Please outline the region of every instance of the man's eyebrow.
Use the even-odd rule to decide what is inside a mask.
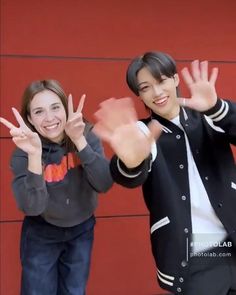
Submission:
[[[144,81],[142,82],[141,82],[137,85],[138,87],[143,84],[148,83],[149,82]]]

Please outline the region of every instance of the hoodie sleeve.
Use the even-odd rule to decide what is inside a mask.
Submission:
[[[28,164],[28,157],[26,153],[19,149],[16,149],[12,156],[11,161],[11,167],[14,177],[12,183],[12,187],[13,191],[17,204],[18,208],[22,211],[27,215],[31,216],[35,216],[39,215],[44,212],[45,208],[47,207],[48,199],[48,195],[46,185],[42,175],[35,174],[27,170]]]
[[[109,160],[105,158],[103,148],[101,142],[91,130],[86,137],[88,144],[82,151],[78,152],[79,157],[83,168],[87,176],[89,182],[94,189],[98,192],[106,192],[112,186],[113,182],[110,171],[109,164]]]

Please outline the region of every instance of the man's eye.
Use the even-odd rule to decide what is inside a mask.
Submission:
[[[163,83],[168,79],[164,78],[160,80],[160,83]]]
[[[140,91],[144,92],[145,91],[146,91],[151,87],[149,86],[142,86],[144,87],[140,88]]]

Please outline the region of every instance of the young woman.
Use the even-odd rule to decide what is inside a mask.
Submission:
[[[191,98],[187,99],[177,97],[179,82],[179,78],[174,60],[167,54],[160,52],[149,52],[132,60],[127,71],[127,82],[129,87],[143,102],[150,113],[150,117],[138,122],[133,104],[129,98],[106,100],[96,114],[97,121],[95,132],[110,144],[116,154],[111,161],[111,172],[115,181],[127,187],[134,187],[142,184],[145,201],[150,213],[150,231],[153,255],[157,266],[157,277],[161,287],[175,294],[194,295],[227,295],[236,294],[236,168],[230,144],[236,145],[236,103],[218,98],[215,89],[218,69],[214,67],[208,78],[208,62],[193,61],[191,74],[187,68],[182,69],[182,74],[191,94]]]
[[[11,108],[20,127],[17,127],[4,118],[0,118],[0,122],[9,128],[12,139],[17,147],[11,159],[11,166],[15,177],[12,185],[18,208],[24,212],[25,216],[23,224],[21,239],[22,284],[21,289],[21,295],[84,295],[89,272],[91,253],[93,243],[95,219],[94,214],[97,204],[97,193],[107,191],[112,185],[108,161],[105,159],[100,141],[92,131],[92,125],[83,119],[82,112],[85,96],[82,96],[76,111],[73,110],[72,96],[69,95],[67,106],[67,98],[60,84],[54,80],[33,81],[25,90],[22,101],[21,116],[15,108]]]

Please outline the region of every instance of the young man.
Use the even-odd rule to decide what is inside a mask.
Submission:
[[[102,103],[96,115],[95,133],[108,142],[116,154],[112,159],[110,167],[114,180],[121,185],[132,188],[142,184],[144,199],[150,214],[150,227],[152,250],[157,267],[157,276],[161,287],[176,294],[193,295],[217,295],[236,294],[236,168],[233,153],[229,144],[236,145],[236,103],[220,99],[216,95],[215,84],[219,69],[213,68],[210,77],[208,77],[208,62],[194,61],[191,65],[191,74],[187,68],[182,69],[182,76],[191,93],[191,99],[178,98],[179,78],[174,60],[167,54],[159,52],[148,52],[134,59],[129,66],[127,72],[127,83],[130,88],[144,103],[150,111],[150,117],[137,123],[137,116],[130,98],[110,99]]]

